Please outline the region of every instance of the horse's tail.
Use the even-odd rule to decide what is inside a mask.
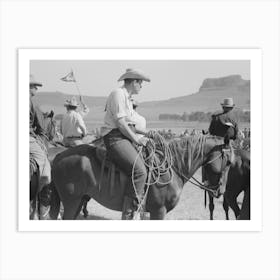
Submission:
[[[206,209],[207,203],[207,192],[205,189],[204,194],[204,206]]]
[[[51,219],[54,220],[58,219],[58,218],[60,211],[60,203],[61,201],[55,185],[53,181],[50,183],[51,191],[52,189],[50,204],[50,210],[49,214]]]

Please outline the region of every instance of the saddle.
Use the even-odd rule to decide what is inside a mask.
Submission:
[[[165,154],[162,149],[162,146],[158,146],[157,142],[153,148],[147,146],[142,150],[142,157],[145,163],[147,170],[148,174],[147,179],[146,186],[156,183],[158,183],[161,176],[165,177],[166,182],[172,179],[171,161],[171,157],[169,154]],[[114,182],[120,182],[121,187],[126,185],[128,178],[126,174],[117,166],[114,163],[110,158],[109,154],[104,146],[96,146],[96,156],[101,164],[101,174],[99,182],[99,193],[104,179],[104,171],[107,170],[108,178],[106,178],[109,184],[110,194],[114,196]],[[163,142],[161,145],[165,145]],[[166,157],[169,159],[166,161]]]
[[[39,168],[37,163],[35,159],[34,158],[30,156],[30,179],[31,181],[31,177],[37,172],[38,168]]]
[[[99,193],[101,190],[102,184],[106,178],[107,182],[109,182],[109,193],[111,197],[114,196],[115,182],[119,182],[121,186],[125,186],[127,182],[127,177],[125,173],[119,169],[116,165],[110,158],[105,147],[101,147],[97,146],[96,149],[96,155],[98,160],[101,164],[101,173],[100,178],[98,183]],[[105,170],[107,171],[108,177],[105,178]]]

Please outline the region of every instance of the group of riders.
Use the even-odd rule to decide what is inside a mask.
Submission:
[[[105,110],[104,123],[101,129],[101,135],[110,158],[130,179],[123,205],[123,213],[124,219],[137,219],[134,213],[144,194],[144,188],[147,177],[147,171],[144,163],[138,155],[137,147],[146,145],[149,140],[150,133],[146,128],[146,119],[134,110],[137,106],[132,96],[139,94],[142,88],[143,82],[151,82],[150,78],[140,70],[136,69],[127,69],[125,73],[118,78],[118,82],[123,82],[122,86],[112,91],[107,100]],[[39,190],[43,193],[51,181],[51,169],[46,150],[38,139],[39,136],[45,133],[38,120],[38,117],[31,98],[36,94],[38,87],[42,87],[42,83],[36,80],[33,75],[30,75],[30,158],[34,159],[39,167]],[[65,106],[67,111],[61,122],[61,132],[63,136],[63,142],[66,147],[71,147],[83,144],[83,137],[88,133],[83,118],[89,112],[89,108],[80,100],[82,104],[79,104],[75,98],[66,101]],[[223,111],[212,116],[212,120],[209,127],[209,134],[224,137],[226,144],[230,144],[231,139],[235,140],[238,134],[238,125],[232,110],[235,106],[232,98],[225,98],[221,104]],[[41,198],[44,203],[40,203],[40,216],[43,217],[48,209],[50,201],[50,195],[47,200],[41,194]],[[80,105],[82,109],[78,111]]]

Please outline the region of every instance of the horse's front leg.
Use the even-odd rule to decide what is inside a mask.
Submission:
[[[214,200],[213,195],[212,197],[208,191],[209,199],[209,206],[210,216],[210,220],[213,220],[214,204]]]
[[[226,200],[225,196],[223,196],[223,208],[226,216],[226,220],[229,220],[229,213],[228,215],[229,210],[229,206]]]
[[[165,216],[167,212],[166,207],[162,207],[158,209],[152,209],[154,210],[150,211],[150,220],[164,220]]]

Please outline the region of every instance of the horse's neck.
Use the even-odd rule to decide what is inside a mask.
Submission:
[[[176,143],[173,143],[173,147],[175,147],[173,153],[175,157],[173,163],[176,171],[177,170],[187,178],[190,178],[203,164],[206,158],[209,153],[217,143],[215,139],[207,137],[208,136],[199,135],[201,136],[192,136],[182,139]]]

